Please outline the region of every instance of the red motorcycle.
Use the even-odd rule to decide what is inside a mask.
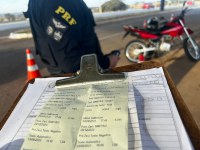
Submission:
[[[149,60],[155,56],[156,54],[160,54],[160,52],[165,52],[170,51],[172,47],[174,44],[175,39],[178,37],[183,41],[183,47],[188,58],[193,61],[197,61],[200,60],[200,49],[196,41],[190,36],[193,32],[192,30],[186,27],[184,23],[185,23],[184,16],[188,9],[188,7],[183,7],[181,14],[175,17],[171,17],[170,21],[168,21],[163,17],[158,18],[156,17],[148,19],[144,24],[145,29],[139,29],[138,27],[126,26],[123,27],[126,32],[123,38],[130,34],[139,38],[128,43],[125,49],[125,55],[129,61],[133,62],[137,62],[141,59],[141,54],[144,60]],[[183,36],[187,36],[184,39]]]

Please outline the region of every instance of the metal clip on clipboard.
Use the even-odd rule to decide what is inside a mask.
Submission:
[[[94,54],[89,54],[91,55],[86,55],[82,56],[81,60],[80,71],[76,76],[70,78],[59,80],[56,83],[56,88],[60,88],[69,86],[75,84],[79,84],[93,82],[101,81],[114,80],[125,79],[125,77],[124,73],[120,73],[106,74],[100,73],[98,67],[99,69],[99,66],[97,60],[97,56]]]

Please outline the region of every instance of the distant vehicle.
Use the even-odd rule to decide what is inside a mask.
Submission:
[[[151,3],[144,3],[142,8],[145,9],[155,8],[153,7],[155,6]]]
[[[191,6],[195,4],[194,3],[193,1],[187,1],[186,4],[187,6]]]

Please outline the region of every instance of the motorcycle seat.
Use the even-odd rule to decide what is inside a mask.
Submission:
[[[156,30],[144,29],[140,29],[142,30],[152,34],[159,35],[157,36],[161,35],[161,30]]]
[[[163,27],[156,29],[152,30],[154,29],[145,29],[143,30],[152,34],[159,35],[157,36],[162,35],[161,32],[165,30],[172,28],[168,26],[163,26]]]

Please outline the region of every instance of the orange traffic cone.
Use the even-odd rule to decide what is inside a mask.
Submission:
[[[36,64],[33,56],[30,50],[31,49],[26,49],[27,63],[27,74],[28,78],[27,76],[28,80],[27,78],[28,81],[35,78],[41,77],[41,75],[38,69],[38,68],[37,64]]]

